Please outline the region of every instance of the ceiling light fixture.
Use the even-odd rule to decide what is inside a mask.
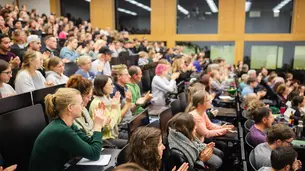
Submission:
[[[217,13],[218,11],[218,9],[214,1],[212,0],[206,0],[206,1],[210,8],[213,13]]]
[[[117,10],[124,13],[135,16],[137,16],[137,13],[124,9],[120,8],[117,9]]]
[[[273,12],[275,13],[279,13],[280,9],[290,2],[292,0],[284,0],[282,1],[277,5],[273,8]]]
[[[86,0],[84,1],[91,2],[91,0],[90,0]]]
[[[183,6],[177,5],[178,10],[182,13],[186,15],[190,14],[189,13],[189,11],[182,7]]]
[[[245,11],[248,12],[249,12],[251,8],[252,2],[248,1],[246,1],[245,4]]]
[[[151,8],[145,5],[134,0],[124,0],[139,7],[144,9],[148,11],[151,11]]]

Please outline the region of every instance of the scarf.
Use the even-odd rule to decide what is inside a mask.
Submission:
[[[190,140],[184,135],[182,133],[178,132],[174,129],[169,128],[169,133],[168,137],[169,147],[170,149],[174,148],[178,150],[183,153],[187,160],[190,166],[190,167],[194,167],[194,164],[198,158],[201,151],[200,152],[199,148],[196,143],[194,143]]]

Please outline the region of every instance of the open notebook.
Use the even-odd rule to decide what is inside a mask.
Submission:
[[[107,163],[109,163],[111,159],[111,155],[101,155],[99,160],[97,161],[91,161],[85,158],[83,158],[76,164],[79,165],[92,165],[101,166],[105,166],[109,164]]]

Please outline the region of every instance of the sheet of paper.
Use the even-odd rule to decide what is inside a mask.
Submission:
[[[289,121],[289,117],[290,117],[292,111],[292,114],[296,113],[295,112],[295,110],[291,108],[289,108],[285,111],[284,115],[284,119],[287,121]]]
[[[91,161],[85,158],[83,158],[76,164],[79,165],[93,165],[100,166],[104,166],[108,165],[109,161],[110,163],[111,155],[101,155],[99,160],[97,161]]]

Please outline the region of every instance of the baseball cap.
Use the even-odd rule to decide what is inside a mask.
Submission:
[[[27,44],[29,44],[35,41],[40,42],[41,42],[40,38],[36,35],[31,35],[27,37]]]
[[[104,54],[112,54],[113,52],[107,47],[102,47],[101,49],[100,47],[99,53]]]

